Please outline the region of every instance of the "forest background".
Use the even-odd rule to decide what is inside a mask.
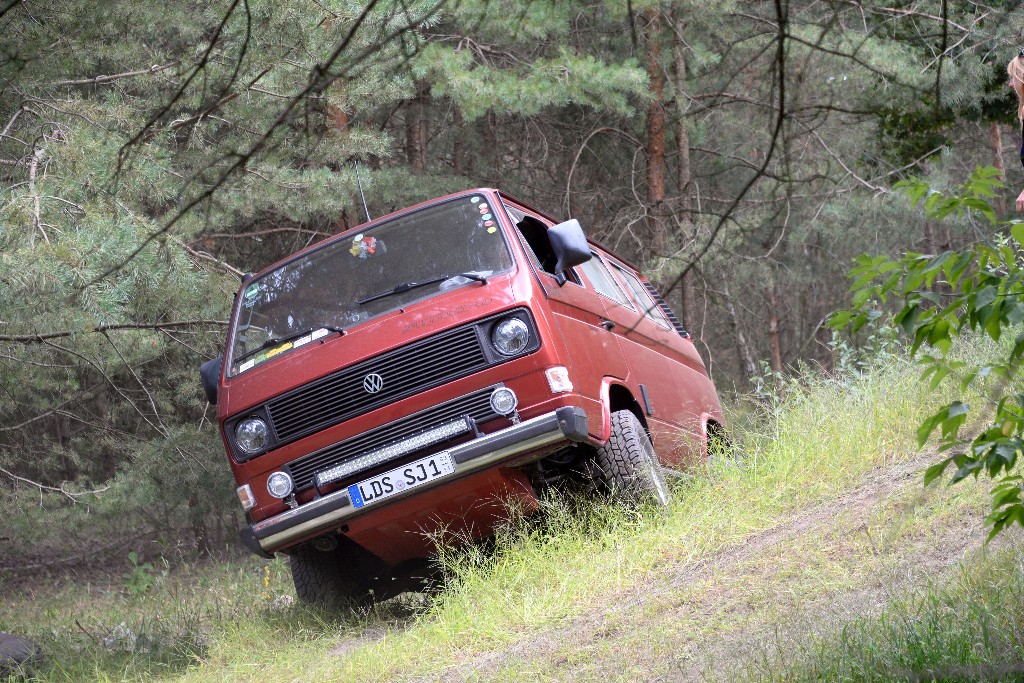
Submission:
[[[797,366],[830,371],[836,360],[825,319],[848,301],[847,270],[859,254],[935,253],[991,239],[992,227],[967,215],[932,221],[892,186],[914,176],[939,189],[959,185],[980,165],[993,165],[1010,189],[1024,186],[1014,155],[1021,133],[1005,66],[1024,42],[1024,14],[1015,3],[883,2],[847,0],[629,1],[238,0],[206,2],[0,0],[0,519],[0,573],[74,566],[146,546],[168,557],[192,557],[231,544],[241,516],[213,414],[198,383],[198,365],[221,352],[228,310],[241,275],[363,221],[360,181],[373,217],[440,194],[477,186],[497,186],[561,218],[578,217],[588,234],[636,262],[660,286],[695,338],[722,393],[750,392]],[[1007,188],[993,203],[1005,218],[1017,192]]]

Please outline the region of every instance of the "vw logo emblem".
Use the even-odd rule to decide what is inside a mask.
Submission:
[[[378,373],[370,373],[364,377],[362,384],[364,389],[367,393],[374,394],[379,392],[383,386],[383,378]]]

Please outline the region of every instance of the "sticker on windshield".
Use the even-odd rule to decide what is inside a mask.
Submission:
[[[252,308],[256,303],[261,285],[254,283],[244,290],[244,297],[243,306],[248,309]]]
[[[479,205],[478,209],[479,209],[480,213],[486,213],[489,209],[488,205],[485,203]]]
[[[298,348],[306,344],[326,336],[329,332],[326,328],[321,328],[292,342],[293,348]]]
[[[239,374],[248,370],[269,360],[282,353],[295,347],[295,343],[290,341],[276,347],[263,352],[243,363],[239,366],[237,371]],[[327,334],[326,329],[323,334]]]
[[[480,197],[476,196],[475,196],[470,199],[471,203],[478,203],[481,199]]]
[[[366,259],[377,251],[377,239],[374,237],[367,237],[360,233],[356,235],[349,250],[352,255],[362,259]]]
[[[487,213],[482,215],[483,220],[487,221],[488,220],[492,219],[492,215],[489,213]]]

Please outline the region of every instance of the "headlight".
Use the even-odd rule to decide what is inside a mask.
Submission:
[[[509,356],[521,353],[527,348],[530,342],[530,330],[526,323],[518,318],[510,317],[503,320],[495,326],[492,335],[492,343],[499,352]]]
[[[278,471],[271,474],[267,482],[267,488],[269,493],[276,498],[282,499],[288,496],[293,491],[293,482],[291,477],[286,473],[282,471]]]
[[[239,449],[250,456],[263,450],[267,444],[269,435],[269,430],[266,423],[261,419],[253,417],[243,420],[237,426],[235,430],[235,442]]]

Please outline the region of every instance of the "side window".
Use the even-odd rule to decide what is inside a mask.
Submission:
[[[635,309],[621,288],[616,282],[605,264],[597,253],[593,251],[593,257],[580,266],[595,290],[600,294],[618,303],[631,309]]]
[[[665,315],[661,308],[641,282],[632,272],[613,261],[612,265],[618,273],[634,298],[641,306],[648,317],[667,329],[671,329],[672,325]]]
[[[505,208],[523,239],[530,257],[539,268],[548,274],[555,275],[555,267],[557,263],[557,258],[547,235],[547,226],[544,222],[505,203]],[[569,281],[580,284],[580,280],[573,270],[569,269],[566,275]]]

